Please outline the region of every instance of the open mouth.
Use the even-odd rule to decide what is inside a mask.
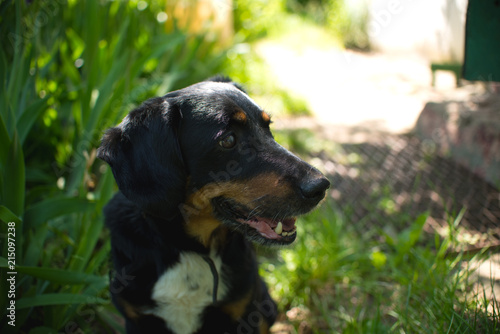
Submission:
[[[287,244],[292,243],[296,237],[296,217],[273,218],[257,215],[251,210],[246,209],[241,206],[236,204],[229,200],[222,198],[215,198],[214,202],[216,210],[222,217],[223,222],[242,232],[249,238],[262,243]]]

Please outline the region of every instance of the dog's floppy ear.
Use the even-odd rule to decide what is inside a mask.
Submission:
[[[163,97],[149,99],[139,107],[131,112],[118,126],[110,129],[105,133],[98,151],[98,157],[110,165],[116,181],[121,192],[130,200],[142,208],[147,209],[158,207],[162,207],[166,210],[171,209],[164,206],[168,204],[175,206],[184,199],[178,195],[184,192],[187,177],[184,171],[182,156],[177,134],[181,115],[176,106],[170,103]]]

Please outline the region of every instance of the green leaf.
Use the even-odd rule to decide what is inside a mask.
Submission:
[[[110,245],[110,241],[108,238],[104,243],[104,245],[98,251],[94,253],[87,266],[88,267],[84,269],[87,273],[91,273],[97,271],[100,266],[106,261],[109,259],[110,249],[111,249]]]
[[[49,97],[47,96],[44,98],[36,101],[26,108],[17,122],[17,129],[19,133],[19,138],[21,145],[22,145],[32,127],[34,123],[39,117],[46,108],[46,103]]]
[[[26,212],[24,218],[26,228],[35,228],[46,221],[69,214],[87,212],[93,210],[95,207],[95,203],[86,199],[76,198],[69,198],[63,197],[61,198],[50,198],[37,203],[29,208]]]
[[[425,213],[417,217],[417,218],[414,224],[410,227],[410,231],[409,238],[410,246],[414,246],[420,238],[423,230],[423,228],[427,219],[428,215],[429,214]]]
[[[0,51],[0,115],[0,166],[6,161],[7,153],[11,142],[9,133],[6,126],[6,118],[8,117],[9,111],[8,98],[6,88],[4,84],[6,81],[6,75],[4,69],[8,68],[8,64],[3,51]]]
[[[134,78],[138,76],[143,69],[144,65],[148,60],[158,58],[165,57],[169,55],[169,51],[171,51],[180,45],[186,44],[186,35],[182,34],[169,34],[171,35],[158,37],[154,42],[155,48],[151,52],[146,54],[137,61],[134,64],[131,71],[131,76]]]
[[[30,330],[29,334],[57,334],[58,332],[58,331],[52,328],[43,326],[39,326],[41,327],[36,327]]]
[[[97,209],[98,212],[101,212],[103,208],[113,196],[115,191],[115,181],[112,172],[111,168],[106,167],[106,172],[102,176],[97,187],[96,192],[98,200]]]
[[[17,43],[16,41],[14,48],[14,55],[12,64],[10,64],[10,74],[8,79],[7,90],[7,96],[9,103],[11,107],[11,112],[17,109],[17,101],[16,97],[18,97],[20,92],[20,88],[22,81],[21,79],[23,71],[23,66],[22,62],[25,61],[30,62],[30,59],[26,59],[24,55],[24,43]],[[22,13],[21,6],[21,2],[16,2],[16,29],[15,36],[22,36],[21,29]],[[6,119],[8,125],[13,125],[7,120]],[[11,117],[12,121],[14,121],[16,117]],[[13,114],[10,116],[14,116]]]
[[[9,63],[7,60],[4,50],[0,50],[0,92],[4,94],[0,94],[0,99],[4,102],[6,92],[5,89],[5,84],[7,80],[8,72],[8,68]],[[0,117],[1,115],[4,110],[0,110]],[[4,108],[6,107],[2,102],[2,107]]]
[[[6,155],[11,142],[10,136],[6,127],[5,120],[4,122],[4,117],[0,112],[0,151],[2,152],[0,155],[0,164],[4,161],[6,160]]]
[[[83,14],[89,22],[93,22],[95,24],[88,24],[84,26],[83,38],[85,45],[84,53],[82,57],[85,63],[84,73],[87,75],[87,81],[84,89],[84,93],[81,100],[82,106],[81,115],[82,123],[86,124],[91,112],[91,102],[93,91],[97,86],[98,79],[103,70],[99,61],[98,52],[99,38],[100,40],[102,34],[100,33],[102,24],[99,14],[99,4],[97,0],[89,0],[84,2],[83,8],[84,12]]]
[[[46,241],[49,231],[45,224],[37,229],[28,230],[23,233],[23,237],[27,240],[27,245],[24,256],[23,263],[26,266],[33,266],[39,263],[40,258],[49,258],[45,250],[41,251],[39,250],[44,249],[44,245]]]
[[[41,306],[62,305],[77,304],[106,304],[110,302],[105,299],[93,296],[77,294],[61,293],[51,293],[47,294],[36,295],[31,297],[26,297],[19,299],[16,303],[16,309],[21,309],[34,307]]]
[[[15,131],[9,150],[7,161],[5,163],[3,183],[3,201],[5,206],[17,216],[21,216],[24,210],[25,186],[25,168],[23,151],[16,131]]]
[[[110,100],[113,94],[113,83],[118,82],[123,75],[127,61],[127,55],[125,54],[120,58],[115,60],[106,78],[102,84],[99,88],[99,95],[93,108],[92,109],[85,125],[85,131],[89,134],[93,132],[99,119],[105,118],[105,115],[103,115],[104,106],[106,102]]]
[[[21,223],[21,219],[15,215],[15,214],[6,207],[2,205],[1,207],[0,205],[0,220],[6,223],[11,222],[15,222],[16,224]]]
[[[84,270],[93,252],[103,228],[103,224],[102,217],[90,220],[85,228],[80,234],[80,238],[77,243],[77,247],[76,252],[72,258],[72,261],[69,266],[70,270],[79,271]]]
[[[16,266],[16,272],[22,273],[38,278],[42,279],[47,280],[54,283],[63,285],[66,284],[75,285],[77,284],[106,283],[108,279],[107,277],[102,277],[81,272],[74,272],[72,271],[54,268],[34,267],[20,266]]]
[[[31,61],[34,57],[34,52],[33,48],[29,48],[29,50],[25,56],[26,60],[24,63],[23,71],[21,79],[22,84],[22,88],[19,95],[16,113],[16,123],[22,115],[26,110],[27,108],[26,104],[32,101],[37,101],[38,97],[35,91],[34,77],[29,74],[30,70],[30,65]],[[20,77],[21,72],[16,74]]]
[[[130,17],[125,17],[125,19],[121,22],[121,26],[120,30],[117,35],[118,39],[116,43],[113,48],[112,54],[111,55],[111,59],[117,59],[123,55],[124,51],[130,54],[130,50],[127,50],[128,48],[127,44],[130,45],[128,43],[132,43],[133,41],[127,39],[128,33],[127,35],[127,30],[129,30],[130,24]]]
[[[47,185],[56,183],[55,182],[55,177],[54,173],[50,173],[46,171],[39,168],[39,166],[31,167],[27,166],[26,169],[26,181],[28,182],[32,182],[41,183]],[[31,195],[33,191],[33,188],[29,188],[29,195]],[[45,186],[49,188],[46,189],[50,189],[50,187],[54,188],[57,186],[53,185],[55,186]],[[39,186],[38,189],[40,188]]]

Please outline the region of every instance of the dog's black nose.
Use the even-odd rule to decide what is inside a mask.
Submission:
[[[304,198],[309,199],[314,199],[321,200],[325,195],[326,190],[330,187],[330,182],[324,176],[319,178],[311,179],[303,181],[300,187],[301,192]]]

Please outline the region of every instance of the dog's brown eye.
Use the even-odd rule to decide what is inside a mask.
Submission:
[[[234,135],[229,135],[219,141],[219,145],[224,148],[226,149],[230,149],[234,147],[236,144],[236,139]]]

